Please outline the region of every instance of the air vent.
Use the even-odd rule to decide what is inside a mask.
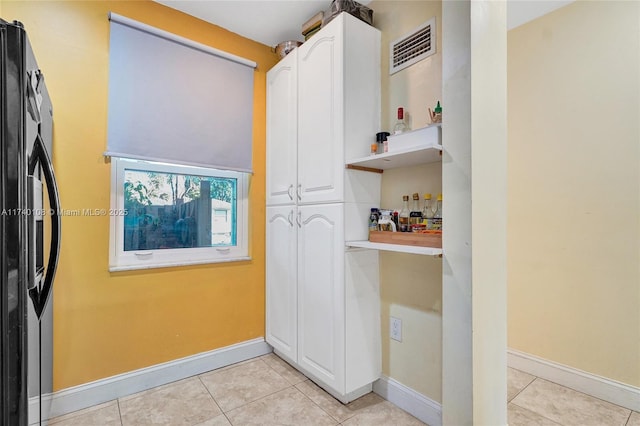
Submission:
[[[435,16],[419,27],[400,38],[395,40],[390,43],[390,74],[393,74],[428,57],[436,52],[436,23]]]

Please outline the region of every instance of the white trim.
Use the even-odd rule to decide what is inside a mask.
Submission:
[[[50,418],[59,416],[106,402],[125,396],[206,372],[269,353],[273,350],[262,337],[207,352],[202,353],[106,378],[54,392],[52,399]]]
[[[622,383],[577,369],[508,348],[507,353],[507,362],[508,366],[589,395],[635,411],[640,411],[640,388]]]
[[[441,404],[423,395],[395,380],[386,376],[380,376],[382,377],[373,383],[373,392],[397,406],[430,426],[442,426],[442,408]]]
[[[109,11],[108,15],[108,19],[119,24],[163,38],[170,41],[174,42],[199,50],[203,52],[253,68],[257,67],[256,62],[219,50],[174,34],[134,20]]]

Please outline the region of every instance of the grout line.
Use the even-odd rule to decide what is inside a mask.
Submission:
[[[119,415],[120,423],[121,426],[125,426],[124,425],[122,417],[122,414],[120,406],[120,402],[119,397],[116,401],[117,406]]]
[[[539,378],[534,376],[534,379],[532,380],[520,390],[510,399],[507,402],[507,404],[511,402],[521,393],[536,380]]]
[[[255,402],[263,399],[274,394],[296,386],[291,384],[287,380],[274,370],[275,373],[285,381],[289,385],[285,387],[272,392],[250,401],[248,401],[241,405],[233,408],[225,412],[220,405],[216,403],[221,410],[225,415],[226,418],[226,413],[245,406]],[[273,370],[267,363],[260,359],[260,357],[256,357],[251,359],[260,361],[272,370]],[[205,387],[214,400],[215,402],[215,399],[207,387],[202,380],[198,374],[198,377]]]
[[[538,412],[525,407],[523,407],[515,403],[511,403],[519,408],[529,412],[545,419],[551,422],[556,425],[560,426],[564,426],[563,425],[545,416]]]
[[[325,413],[332,419],[337,422],[339,426],[343,423],[338,419],[336,418],[330,413],[317,403],[309,396],[303,392],[294,385],[294,386],[298,392],[299,392],[305,397],[310,400],[313,404],[319,408]],[[317,386],[309,379],[305,380],[308,381],[314,385],[312,386]],[[344,421],[354,416],[351,416],[346,419],[342,420]],[[324,392],[326,391],[322,390],[320,391]],[[305,382],[300,382],[303,383]]]
[[[331,415],[331,414],[318,404],[306,394],[299,389],[297,385],[308,381],[314,386],[318,386],[307,377],[303,375],[305,380],[292,385],[296,391],[300,393],[309,400],[316,406],[322,410],[325,413],[332,419],[341,424],[339,420]],[[298,372],[294,367],[290,366],[287,362],[283,360],[274,353],[273,354],[274,356],[283,362],[287,365],[287,367],[291,368]],[[283,376],[272,368],[269,364],[265,362],[271,368],[282,377],[286,380]],[[322,392],[326,392],[324,390],[318,387]],[[333,399],[332,395],[326,394],[331,398]],[[350,418],[354,416],[350,416]],[[265,356],[267,355],[262,355]]]
[[[217,401],[209,389],[206,385],[202,380],[202,379],[199,374],[197,377],[200,382],[212,399],[214,403],[218,408],[223,416],[224,416],[231,425],[233,425],[233,424],[227,415]]]
[[[577,390],[545,378],[536,377],[536,379],[539,379],[555,385],[583,395],[587,397],[595,399],[600,401],[606,404],[612,405],[619,408],[633,412],[633,410],[603,399],[598,397],[579,390]]]
[[[224,414],[224,412],[223,410],[213,395],[200,376],[197,376],[197,377],[201,384],[205,389],[208,394],[209,394],[215,405],[219,408],[220,412]]]
[[[626,422],[625,421],[625,426],[628,426],[632,415],[633,414],[633,410],[630,411],[632,412],[630,412]]]

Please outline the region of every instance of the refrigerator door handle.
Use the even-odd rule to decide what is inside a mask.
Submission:
[[[35,311],[39,319],[48,301],[56,271],[60,253],[60,234],[61,224],[59,194],[50,157],[42,140],[38,133],[33,148],[32,155],[29,160],[29,174],[33,175],[38,164],[41,164],[42,171],[47,188],[50,209],[49,213],[51,217],[51,237],[49,257],[42,287],[40,290],[35,286],[29,289],[29,294],[34,303]]]

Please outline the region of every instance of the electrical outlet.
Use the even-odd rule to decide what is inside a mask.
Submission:
[[[401,342],[402,340],[402,320],[397,318],[391,317],[390,318],[390,338],[397,341]]]

